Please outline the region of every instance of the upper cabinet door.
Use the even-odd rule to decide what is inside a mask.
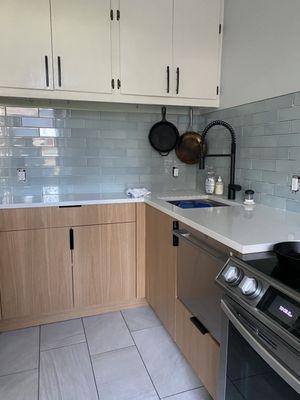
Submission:
[[[120,58],[121,80],[121,94],[153,96],[169,96],[171,92],[171,79],[170,77],[172,65],[172,11],[173,0],[120,0]]]
[[[219,71],[221,36],[219,32],[219,28],[221,9],[221,0],[174,0],[174,41],[173,46],[175,89],[174,94],[180,97],[206,99],[216,99],[217,95],[217,88],[219,80]]]
[[[52,68],[50,13],[49,0],[0,0],[0,52],[1,56],[0,69],[0,87],[30,89],[44,89],[51,88],[53,83],[51,74]]]
[[[110,0],[51,0],[53,47],[54,79],[54,88],[60,90],[102,93],[111,93],[112,66],[111,39]]]

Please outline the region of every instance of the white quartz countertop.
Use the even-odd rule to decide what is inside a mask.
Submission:
[[[275,243],[286,241],[300,241],[300,214],[276,209],[261,205],[245,206],[237,202],[230,202],[223,198],[209,196],[215,200],[221,200],[233,205],[229,207],[222,207],[198,209],[182,209],[167,202],[166,200],[201,198],[209,197],[196,192],[175,192],[171,194],[151,195],[145,199],[131,199],[124,194],[105,194],[49,195],[42,197],[34,197],[4,198],[0,204],[0,209],[41,207],[103,204],[139,202],[144,202],[171,216],[175,219],[197,230],[243,254],[270,251]]]

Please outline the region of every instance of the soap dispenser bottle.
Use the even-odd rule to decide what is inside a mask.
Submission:
[[[223,195],[224,191],[224,184],[221,176],[219,176],[216,183],[215,188],[215,194],[218,195]]]
[[[216,180],[215,179],[215,174],[213,170],[213,169],[210,168],[207,173],[207,176],[205,182],[205,190],[206,194],[213,194],[215,189]]]

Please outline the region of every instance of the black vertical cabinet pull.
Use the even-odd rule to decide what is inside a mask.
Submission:
[[[71,229],[69,231],[70,247],[70,250],[74,250],[74,231],[75,230]]]
[[[179,245],[179,238],[175,235],[173,233],[173,243],[172,243],[174,247],[178,247]],[[173,221],[173,230],[178,230],[179,228],[179,222],[177,221]]]
[[[193,324],[201,333],[202,334],[204,335],[208,333],[209,332],[205,326],[198,320],[199,319],[195,317],[191,317],[190,320]]]
[[[48,57],[46,54],[45,59],[45,75],[46,83],[46,87],[49,87],[49,68]]]
[[[58,69],[58,84],[60,88],[62,85],[62,81],[61,66],[61,57],[59,56],[57,57]]]
[[[171,92],[170,91],[170,68],[171,67],[167,66],[167,93]]]
[[[179,94],[179,86],[180,72],[179,67],[177,67],[176,72],[176,94]]]

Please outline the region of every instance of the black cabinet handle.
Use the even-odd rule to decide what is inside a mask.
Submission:
[[[167,93],[171,92],[170,91],[170,68],[171,67],[167,66]]]
[[[204,335],[209,332],[205,326],[195,317],[191,317],[190,320],[197,329]]]
[[[81,205],[67,205],[65,206],[60,206],[58,207],[63,209],[66,208],[78,208],[83,206]]]
[[[58,69],[58,84],[60,88],[62,85],[62,81],[61,66],[61,57],[59,56],[57,57]]]
[[[74,250],[74,231],[75,230],[71,229],[69,231],[70,247],[70,250]]]
[[[176,94],[179,94],[179,86],[180,72],[179,67],[177,67],[176,72]]]
[[[46,87],[49,87],[49,68],[48,57],[46,54],[45,59],[45,71],[46,83]]]

